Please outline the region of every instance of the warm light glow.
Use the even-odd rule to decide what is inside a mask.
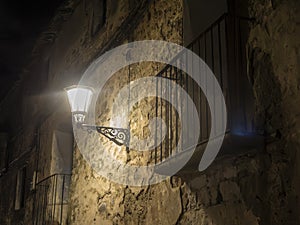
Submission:
[[[71,109],[71,111],[73,114],[76,123],[77,122],[84,122],[85,116],[87,114],[91,101],[93,93],[93,92],[92,88],[83,86],[72,86],[65,89],[67,93],[68,98]]]

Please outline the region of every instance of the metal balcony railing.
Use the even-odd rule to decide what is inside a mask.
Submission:
[[[249,23],[248,19],[236,17],[228,14],[224,14],[192,42],[187,47],[203,59],[215,75],[223,92],[225,98],[227,110],[227,125],[226,129],[228,132],[245,133],[254,133],[253,118],[253,97],[250,83],[247,77],[246,62],[246,42]],[[195,127],[185,127],[186,131],[182,140],[184,141],[195,140],[199,145],[207,143],[211,128],[211,117],[209,107],[206,98],[206,90],[202,90],[192,78],[176,67],[168,65],[156,76],[169,79],[178,84],[189,95],[196,107],[200,123],[200,137],[196,137],[194,131]],[[161,117],[166,123],[166,135],[164,141],[155,149],[154,154],[155,163],[159,163],[171,156],[175,154],[184,152],[189,149],[177,148],[178,152],[174,152],[175,146],[187,146],[183,143],[179,143],[180,127],[180,119],[173,106],[166,101],[158,97],[156,99],[156,117]],[[176,95],[172,95],[173,87],[162,81],[158,81],[156,85],[157,96],[163,93],[174,103],[176,107],[183,111],[189,109],[187,100],[180,96],[180,92],[175,91]],[[172,60],[178,66],[188,54],[184,51]],[[157,136],[163,134],[162,127],[159,126],[160,132],[156,132],[156,140],[162,140],[162,138]],[[183,121],[189,118],[181,118],[183,126],[189,126]],[[196,116],[192,113],[186,112],[192,118]],[[192,63],[188,58],[185,63]],[[216,97],[214,104],[218,104]],[[206,82],[205,78],[202,82]],[[190,65],[183,65],[187,67]]]
[[[58,225],[68,225],[67,216],[67,210],[69,195],[69,190],[71,175],[69,174],[54,174],[42,180],[36,184],[35,208],[34,209],[34,225],[51,225],[53,224]]]

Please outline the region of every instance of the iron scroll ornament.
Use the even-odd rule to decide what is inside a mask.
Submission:
[[[128,129],[111,127],[99,126],[84,124],[80,124],[80,127],[87,129],[88,132],[96,131],[101,134],[108,138],[110,140],[117,144],[117,145],[122,146],[122,145],[129,146],[130,138],[130,133]]]

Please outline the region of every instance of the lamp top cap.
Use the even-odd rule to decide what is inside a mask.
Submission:
[[[94,89],[91,87],[83,85],[74,85],[64,88],[65,91],[68,91],[74,89],[86,89],[92,91],[94,94]]]

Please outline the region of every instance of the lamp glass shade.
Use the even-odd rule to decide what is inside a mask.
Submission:
[[[68,98],[71,109],[71,111],[74,115],[76,118],[76,114],[80,114],[85,115],[88,111],[92,98],[93,92],[92,88],[87,87],[83,86],[72,86],[65,89],[67,93]]]

